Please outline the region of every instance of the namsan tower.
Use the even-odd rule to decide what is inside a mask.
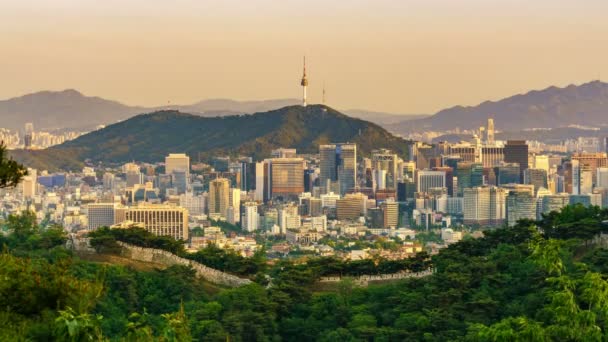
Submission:
[[[303,107],[306,107],[307,105],[307,90],[308,82],[306,74],[306,59],[304,55],[303,75],[301,81],[301,85],[303,88],[303,104],[302,102]]]

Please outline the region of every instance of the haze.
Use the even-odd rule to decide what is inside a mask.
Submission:
[[[362,108],[400,113],[431,113],[448,106],[474,104],[552,85],[563,86],[608,76],[608,2],[597,0],[573,1],[407,0],[282,1],[108,0],[100,1],[78,0],[3,0],[0,13],[0,98],[7,98],[41,90],[77,89],[85,93],[118,100],[131,105],[157,106],[170,102],[184,104],[207,98],[228,98],[244,100],[299,97],[302,55],[307,55],[310,102],[320,102],[323,82],[327,89],[327,103],[338,108]]]

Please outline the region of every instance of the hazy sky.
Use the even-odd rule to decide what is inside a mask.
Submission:
[[[168,102],[184,104],[207,98],[259,99],[299,97],[302,55],[306,54],[309,67],[309,96],[311,102],[320,102],[322,85],[326,83],[328,104],[338,108],[360,108],[401,113],[430,113],[452,105],[470,105],[552,85],[562,86],[572,83],[582,83],[603,76],[608,79],[608,0],[598,0],[236,0],[0,0],[0,99],[41,90],[78,89],[84,93],[118,100],[133,105],[162,105]]]

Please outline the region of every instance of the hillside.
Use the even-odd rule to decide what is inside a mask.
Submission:
[[[272,149],[283,147],[297,148],[301,153],[317,153],[319,144],[334,142],[352,142],[357,143],[360,153],[366,154],[375,148],[385,147],[396,151],[403,156],[407,153],[408,142],[392,135],[382,128],[372,123],[349,117],[325,106],[315,105],[306,107],[296,106],[287,107],[272,111],[253,114],[209,118],[172,111],[161,111],[137,116],[82,136],[74,140],[46,150],[33,152],[15,151],[13,156],[31,166],[52,168],[74,164],[74,160],[83,161],[87,159],[96,162],[125,162],[133,160],[152,162],[161,161],[169,152],[186,152],[195,160],[207,160],[214,155],[247,155],[259,159],[268,157]],[[38,165],[38,160],[48,164]],[[71,161],[64,160],[68,154]]]
[[[394,126],[393,132],[404,133],[419,130],[449,130],[458,127],[462,129],[470,129],[485,125],[488,118],[494,118],[495,126],[501,130],[517,131],[527,128],[549,128],[564,127],[570,125],[579,125],[596,126],[608,124],[608,83],[594,81],[577,86],[572,84],[564,88],[551,87],[538,91],[531,91],[525,94],[517,95],[497,101],[487,101],[472,107],[458,106],[443,110],[428,118],[411,121],[406,121]]]

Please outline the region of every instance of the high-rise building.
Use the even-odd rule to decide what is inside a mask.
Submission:
[[[229,207],[232,208],[232,215],[228,215],[227,218],[228,222],[232,224],[236,224],[240,222],[240,212],[241,194],[241,190],[237,188],[231,188],[229,192]]]
[[[241,223],[243,229],[248,232],[252,232],[257,230],[258,228],[259,219],[258,206],[256,202],[245,202],[243,208],[243,217]]]
[[[255,180],[255,199],[258,201],[266,202],[271,199],[272,195],[271,186],[272,186],[271,177],[271,160],[266,160],[261,162],[256,163]]]
[[[506,216],[506,207],[505,202],[506,194],[506,190],[496,187],[475,187],[464,189],[462,209],[464,216],[464,224],[494,225],[499,225],[503,223]]]
[[[386,188],[396,189],[397,184],[399,176],[397,169],[399,159],[397,155],[386,149],[380,149],[372,152],[372,167],[376,170],[381,170],[386,171]]]
[[[569,204],[569,194],[565,193],[559,193],[559,194],[544,196],[542,199],[542,213],[546,214],[555,211],[560,212],[562,208]]]
[[[210,215],[219,215],[224,218],[227,218],[228,214],[228,209],[230,206],[230,181],[225,178],[216,178],[218,179],[211,180],[209,185],[209,189],[208,206]]]
[[[272,190],[272,196],[289,197],[297,197],[300,193],[304,192],[304,160],[301,158],[275,158],[271,160]]]
[[[360,218],[358,217],[364,216],[366,212],[367,196],[358,192],[353,194],[347,194],[341,199],[336,200],[336,215],[338,220],[354,220]]]
[[[486,140],[489,146],[490,145],[494,145],[495,143],[495,139],[494,135],[495,135],[494,121],[492,118],[488,118],[487,125],[487,136]]]
[[[24,176],[21,182],[22,192],[24,198],[30,199],[36,196],[37,190],[37,170],[35,169],[28,168],[27,172],[28,172],[26,176]]]
[[[574,153],[571,157],[571,161],[578,161],[581,168],[582,169],[590,170],[592,173],[592,181],[595,185],[596,181],[596,171],[598,167],[608,167],[608,158],[606,153]]]
[[[100,227],[109,227],[117,223],[118,223],[115,218],[115,211],[117,207],[117,203],[92,203],[87,205],[88,230],[94,230]]]
[[[398,203],[393,200],[389,199],[381,204],[380,207],[383,213],[383,224],[384,228],[397,228],[399,221],[399,207]]]
[[[595,175],[593,169],[587,164],[583,164],[580,168],[579,191],[580,194],[588,194],[592,193],[593,187],[594,177]]]
[[[545,170],[549,174],[550,166],[549,156],[545,155],[535,155],[534,158],[534,168],[536,169],[540,169]]]
[[[205,208],[205,197],[202,195],[196,195],[191,192],[183,194],[179,195],[179,206],[187,209],[191,215],[200,215],[204,214]]]
[[[125,213],[125,220],[142,224],[146,230],[158,236],[170,236],[176,239],[188,240],[188,210],[180,207],[164,204],[149,204],[145,203],[134,207],[128,208]]]
[[[171,173],[173,189],[174,187],[177,192],[177,194],[183,194],[187,192],[188,188],[188,174],[186,171],[179,169],[174,169],[172,173]]]
[[[25,149],[29,149],[32,147],[33,143],[33,138],[34,130],[33,123],[27,123],[25,124],[24,143],[24,147]]]
[[[519,189],[509,191],[506,204],[507,222],[509,226],[513,226],[521,219],[525,219],[536,220],[536,213],[537,201],[532,191],[521,188]]]
[[[524,171],[524,184],[530,184],[534,185],[535,191],[537,191],[541,188],[548,189],[547,174],[546,170],[542,169],[534,169],[530,168],[525,170]]]
[[[492,146],[485,146],[481,147],[481,156],[482,162],[484,167],[488,168],[497,166],[504,162],[504,147],[491,145]]]
[[[280,148],[276,149],[271,150],[271,158],[296,158],[297,156],[297,150],[294,148]]]
[[[484,185],[483,178],[483,166],[481,163],[459,162],[456,171],[458,179],[458,193],[463,195],[463,189],[472,187],[476,187]]]
[[[596,171],[596,187],[608,188],[608,167],[598,167]]]
[[[355,144],[345,143],[347,144],[338,144],[320,145],[319,149],[320,153],[320,170],[319,179],[321,187],[328,189],[325,191],[332,191],[331,183],[339,182],[339,190],[342,195],[351,189],[355,188],[357,184],[357,150]]]
[[[115,186],[115,178],[114,174],[107,172],[103,174],[103,186],[105,190],[113,190]]]
[[[523,174],[524,170],[528,168],[528,146],[525,140],[508,140],[504,148],[504,161],[507,163],[518,163],[520,167],[520,184],[523,180]]]
[[[446,187],[446,175],[444,171],[418,170],[416,173],[416,178],[417,192],[428,192],[432,188],[442,188]]]
[[[190,158],[185,154],[169,154],[165,159],[165,174],[171,174],[177,170],[184,171],[189,178],[190,170]]]
[[[240,176],[240,189],[246,192],[256,189],[256,163],[248,161],[241,161]]]

